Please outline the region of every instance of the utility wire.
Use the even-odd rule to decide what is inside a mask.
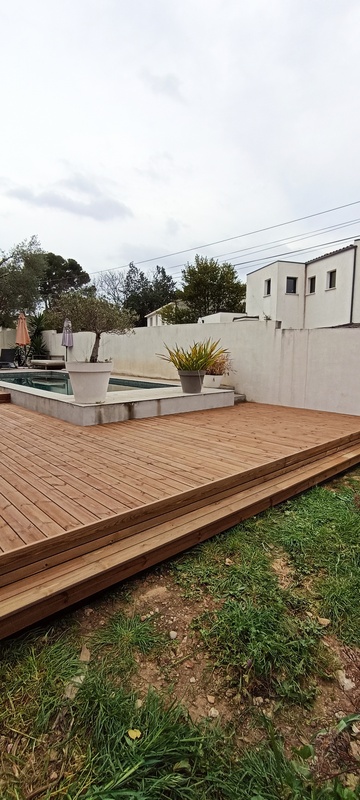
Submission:
[[[331,231],[349,227],[360,222],[360,218],[352,220],[312,231],[307,233],[303,233],[280,239],[269,242],[265,242],[263,246],[256,245],[239,250],[218,254],[214,257],[218,259],[227,256],[233,256],[232,261],[236,256],[240,256],[248,252],[252,255],[270,250],[277,244],[283,244],[300,241],[327,233]],[[175,265],[167,266],[168,271],[184,267],[183,263]],[[327,246],[327,241],[320,245],[314,245],[314,249]],[[269,258],[272,254],[268,256],[264,256],[264,259]],[[176,275],[180,275],[180,273],[176,273]],[[350,236],[347,238],[354,238]]]
[[[307,215],[284,222],[251,231],[200,245],[151,258],[133,262],[137,266],[175,256],[199,250],[237,239],[258,234],[264,232],[280,228],[298,222],[310,219],[360,204],[360,200],[341,205],[322,211]],[[93,272],[92,275],[128,268],[129,263],[121,266],[109,269],[103,269]]]

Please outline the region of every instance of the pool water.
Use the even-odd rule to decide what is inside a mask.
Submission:
[[[72,395],[73,393],[69,376],[67,374],[51,371],[35,372],[33,371],[17,373],[8,373],[0,371],[0,386],[2,381],[16,385],[31,388],[40,391],[45,391],[68,395]],[[164,388],[169,388],[169,384],[156,383],[147,381],[127,380],[116,378],[110,378],[108,391],[123,391],[141,389]]]

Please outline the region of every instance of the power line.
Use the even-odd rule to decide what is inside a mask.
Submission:
[[[347,237],[342,239],[334,240],[321,244],[313,246],[292,251],[285,251],[281,253],[278,253],[273,256],[274,260],[276,260],[280,257],[285,255],[289,256],[313,251],[314,250],[323,248],[325,246],[347,242],[348,242],[350,237]],[[234,267],[242,267],[242,269],[247,269],[249,265],[261,262],[267,259],[263,256],[262,258],[251,260],[253,261],[240,262],[237,264],[233,264]]]
[[[270,242],[265,242],[263,246],[256,245],[238,250],[225,253],[216,254],[215,258],[220,258],[233,255],[233,258],[244,253],[251,252],[252,255],[259,253],[265,252],[273,249],[274,245],[295,242],[321,235],[328,232],[348,227],[360,223],[360,217],[346,222],[337,224],[305,233],[305,232],[293,235],[285,238],[274,240]],[[183,267],[183,263],[175,265],[167,266],[168,271]],[[327,246],[327,242],[325,242],[320,245],[314,245],[314,249]],[[180,276],[180,272],[172,275],[172,277]],[[263,257],[265,259],[271,255]]]
[[[280,223],[233,236],[178,251],[134,262],[133,263],[137,266],[175,256],[199,250],[237,239],[243,238],[283,227],[298,222],[310,219],[360,204],[360,200],[356,201],[304,216]],[[93,272],[92,275],[128,268],[129,263],[121,266],[108,269],[103,269]]]
[[[291,251],[287,250],[283,252],[272,254],[271,258],[273,259],[272,263],[274,262],[283,256],[288,256],[301,255],[302,253],[311,252],[315,250],[321,249],[330,245],[339,244],[346,242],[349,242],[350,236],[342,239],[332,240],[321,244],[315,245],[305,248],[301,248]],[[260,269],[264,262],[269,264],[268,257],[264,256],[257,259],[242,261],[231,265],[240,272],[248,270],[249,266],[255,264],[259,264]],[[174,275],[171,277],[175,278],[180,277],[180,272],[179,275]]]

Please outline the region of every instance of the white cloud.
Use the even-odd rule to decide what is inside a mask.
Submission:
[[[2,88],[0,216],[4,221],[0,246],[6,248],[36,232],[45,248],[77,259],[89,271],[116,266],[120,257],[133,258],[136,250],[143,258],[196,246],[358,199],[357,165],[360,157],[359,112],[356,100],[360,66],[357,41],[360,12],[357,0],[305,2],[301,0],[256,0],[246,4],[233,0],[183,0],[182,4],[159,0],[138,0],[134,5],[122,0],[31,0],[14,0],[1,10],[2,43],[0,69],[6,76]],[[236,248],[236,243],[208,249],[210,255]],[[351,217],[349,211],[330,218],[328,223]],[[238,247],[255,244],[254,238],[239,240]],[[177,265],[181,259],[176,258],[165,263]]]

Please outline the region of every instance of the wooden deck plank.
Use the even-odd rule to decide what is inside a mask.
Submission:
[[[152,419],[134,420],[126,423],[80,428],[6,403],[0,406],[0,455],[2,466],[0,487],[0,607],[5,589],[19,591],[18,580],[28,580],[36,595],[49,569],[58,570],[59,579],[73,570],[75,561],[84,568],[102,559],[100,584],[126,573],[130,566],[115,564],[110,559],[131,550],[134,554],[133,571],[156,556],[143,554],[153,535],[164,544],[151,546],[158,553],[179,552],[171,539],[195,542],[241,516],[243,508],[253,513],[301,489],[360,460],[360,417],[253,404]],[[82,593],[75,585],[68,593],[72,601]],[[136,556],[135,541],[140,549]],[[83,585],[91,585],[87,577]]]
[[[207,538],[222,529],[224,522],[228,525],[259,511],[314,484],[320,478],[329,477],[340,468],[357,462],[360,456],[360,444],[330,457],[322,456],[321,463],[295,469],[285,478],[278,481],[270,477],[261,490],[254,486],[252,494],[245,502],[241,492],[236,497],[227,499],[223,505],[215,503],[201,510],[201,515],[184,514],[183,519],[175,520],[171,530],[167,526],[142,533],[128,540],[101,549],[49,570],[35,591],[29,578],[0,590],[0,636],[5,636],[21,627],[36,621],[45,613],[57,611],[85,597],[93,591],[94,584],[98,591],[115,582],[150,566],[155,563]],[[21,605],[21,616],[18,612]]]

